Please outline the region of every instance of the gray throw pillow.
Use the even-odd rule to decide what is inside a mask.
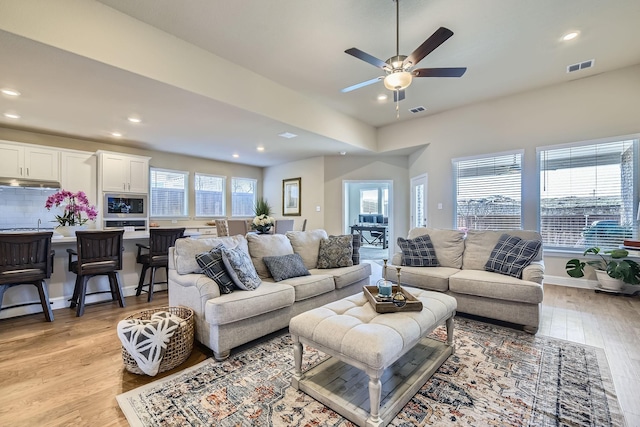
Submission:
[[[233,293],[234,284],[225,267],[222,257],[222,250],[225,245],[219,245],[208,252],[202,253],[196,255],[196,260],[198,264],[202,269],[204,274],[215,281],[218,284],[221,294]]]
[[[267,267],[271,275],[277,283],[278,282],[290,278],[310,275],[310,273],[304,264],[303,260],[299,254],[286,254],[288,255],[263,257],[263,261]]]
[[[361,245],[361,236],[359,233],[355,233],[351,235],[352,237],[352,257],[353,265],[359,265],[360,263],[360,253],[359,253]],[[328,237],[337,237],[332,235]]]
[[[511,276],[518,278],[522,278],[522,272],[525,267],[529,265],[536,256],[541,246],[541,240],[525,240],[518,237],[506,234],[502,234],[492,252],[489,259],[485,265],[485,270]]]
[[[401,237],[398,237],[397,242],[402,251],[401,265],[407,266],[424,267],[436,267],[440,265],[433,245],[429,236],[430,235],[425,234],[412,239],[405,239]]]
[[[344,235],[340,236],[332,236],[320,240],[320,244],[318,257],[317,268],[322,269],[345,267],[352,266],[353,262],[352,256],[353,254],[353,240],[352,235]]]
[[[222,250],[222,258],[228,273],[236,286],[241,289],[250,291],[256,289],[260,286],[261,281],[249,256],[245,251],[239,248],[228,249],[224,248]]]

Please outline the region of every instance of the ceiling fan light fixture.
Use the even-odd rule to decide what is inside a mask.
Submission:
[[[387,89],[392,90],[403,90],[411,84],[412,80],[412,74],[406,71],[397,71],[387,75],[384,79],[384,84]]]

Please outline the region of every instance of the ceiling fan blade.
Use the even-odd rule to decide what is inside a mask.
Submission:
[[[459,67],[457,68],[426,68],[416,69],[411,72],[416,77],[461,77],[466,71],[466,67]]]
[[[383,69],[389,66],[381,60],[354,47],[346,50],[345,49],[345,53],[349,54],[370,64]]]
[[[438,47],[454,34],[452,31],[444,27],[441,27],[437,30],[404,60],[403,63],[406,67],[406,64],[411,63],[411,66],[415,66],[419,62],[426,56]]]
[[[403,90],[399,90],[397,91],[393,91],[394,95],[394,102],[398,102],[404,100],[405,98],[405,91]]]
[[[385,77],[381,76],[373,79],[356,84],[348,87],[341,90],[341,92],[345,93],[348,92],[358,89],[362,87],[370,85],[379,81],[383,79]]]

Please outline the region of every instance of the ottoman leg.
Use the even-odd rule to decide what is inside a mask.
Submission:
[[[381,422],[380,418],[379,413],[381,397],[381,383],[380,378],[381,374],[378,373],[374,375],[369,372],[369,387],[370,409],[370,421],[372,422],[367,425],[376,425]]]
[[[451,317],[446,320],[447,338],[447,345],[452,346],[453,348],[453,352],[455,352],[454,339],[454,316],[452,315]]]
[[[302,362],[303,348],[298,336],[292,335],[293,344],[294,352],[294,364],[295,368],[293,377],[292,378],[292,385],[297,391],[299,388],[299,381],[303,378],[302,369]]]

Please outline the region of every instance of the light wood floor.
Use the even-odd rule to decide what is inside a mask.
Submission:
[[[115,302],[88,306],[83,317],[77,319],[71,309],[54,310],[54,323],[45,322],[42,313],[0,321],[0,426],[124,426],[128,425],[115,400],[116,395],[195,364],[210,356],[210,352],[197,346],[189,359],[183,366],[151,378],[128,373],[123,369],[119,342],[115,329],[117,321],[132,313],[152,307],[167,305],[167,292],[155,293],[153,304],[147,304],[145,295],[126,298],[127,308],[119,308]],[[619,400],[626,417],[628,426],[635,427],[640,425],[640,297],[624,297],[600,294],[587,290],[546,285],[540,334],[604,348],[611,368]]]

